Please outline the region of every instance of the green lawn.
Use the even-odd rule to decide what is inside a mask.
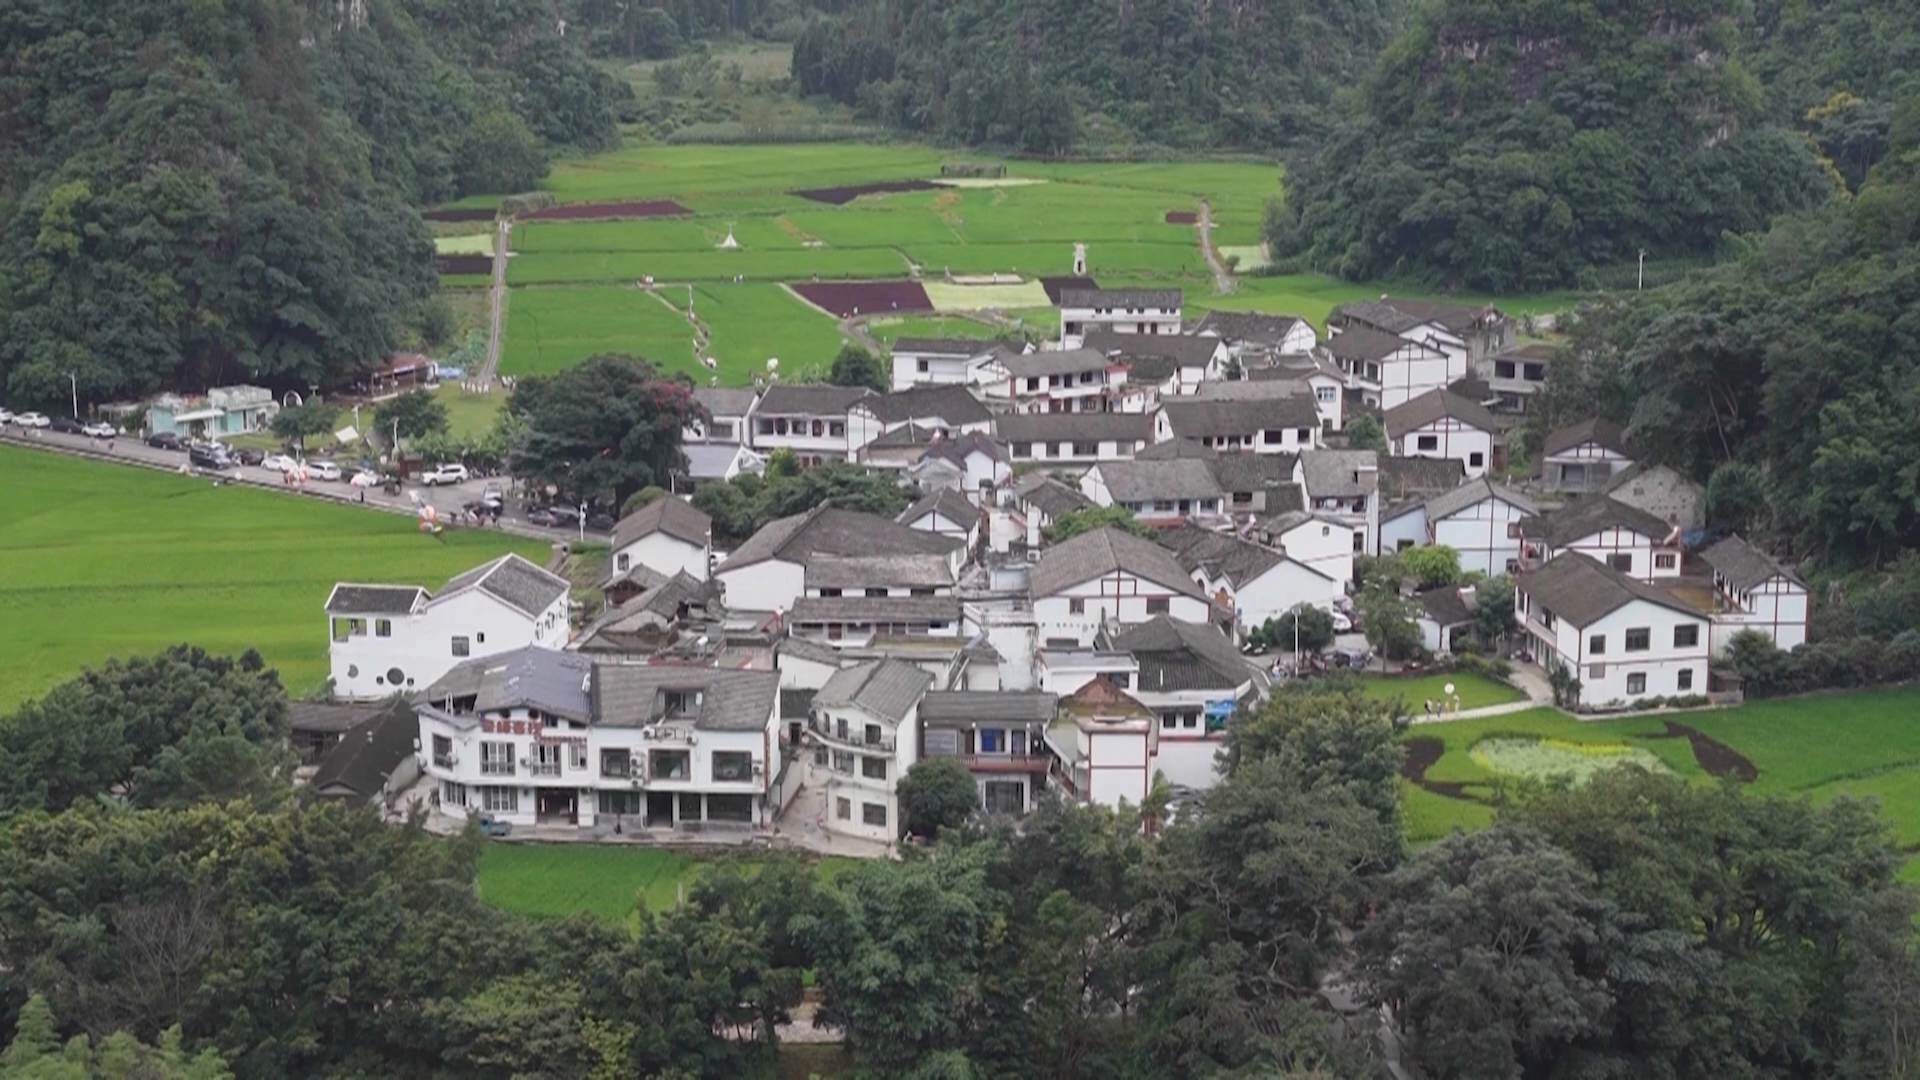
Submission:
[[[1414,714],[1420,713],[1426,700],[1442,701],[1446,698],[1445,687],[1450,684],[1454,686],[1462,711],[1523,700],[1524,695],[1512,687],[1489,678],[1467,672],[1449,672],[1408,677],[1377,675],[1364,676],[1361,681],[1367,695],[1381,700],[1402,699]]]
[[[449,434],[457,438],[470,439],[481,439],[494,428],[505,406],[508,394],[497,385],[486,393],[471,393],[464,390],[456,380],[441,383],[435,393],[436,398],[447,407],[449,420]]]
[[[992,326],[973,319],[949,316],[914,316],[876,318],[867,323],[866,330],[873,337],[890,345],[901,337],[924,337],[991,340],[998,336]]]
[[[511,548],[537,560],[545,557],[545,545],[531,541],[510,542],[499,533],[450,529],[438,540],[419,535],[412,519],[275,492],[142,469],[82,461],[14,447],[0,451],[0,606],[0,708],[6,708],[111,657],[150,652],[182,641],[225,653],[257,648],[296,697],[313,689],[325,677],[327,640],[322,604],[336,581],[407,582],[436,588],[450,576]]]
[[[503,909],[539,916],[562,916],[584,911],[609,921],[632,923],[638,899],[651,911],[663,911],[677,904],[683,889],[712,861],[737,858],[751,867],[758,857],[750,853],[718,855],[707,861],[684,853],[648,847],[586,844],[505,842],[488,844],[479,869],[479,889],[484,900]],[[829,880],[854,862],[848,858],[824,857],[813,863],[818,876]]]
[[[598,352],[625,352],[646,356],[667,368],[692,373],[699,370],[693,351],[693,329],[684,315],[686,288],[660,290],[657,295],[629,286],[515,288],[509,292],[507,314],[509,326],[499,368],[504,374],[538,374],[559,370]]]

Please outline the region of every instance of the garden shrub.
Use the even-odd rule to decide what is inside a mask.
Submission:
[[[1907,630],[1888,642],[1862,635],[1803,644],[1790,652],[1779,649],[1766,635],[1746,630],[1730,640],[1723,664],[1741,678],[1743,693],[1752,700],[1830,689],[1846,689],[1906,682],[1920,677],[1920,631]]]

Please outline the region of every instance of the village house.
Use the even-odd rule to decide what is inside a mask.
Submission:
[[[1388,409],[1382,417],[1391,456],[1460,460],[1467,477],[1476,479],[1498,465],[1495,445],[1500,428],[1484,406],[1444,390],[1433,390]]]
[[[1450,357],[1436,348],[1390,334],[1359,326],[1333,334],[1324,347],[1345,376],[1348,389],[1357,392],[1362,403],[1388,410],[1429,391],[1441,389],[1465,371],[1455,372]]]
[[[1679,578],[1681,570],[1680,528],[1604,495],[1590,495],[1551,513],[1519,523],[1526,544],[1521,562],[1530,568],[1567,551],[1580,551],[1629,576],[1645,581]]]
[[[1064,542],[1045,548],[1029,574],[1036,632],[1041,641],[1092,644],[1102,627],[1111,620],[1130,625],[1145,622],[1161,614],[1192,622],[1209,623],[1215,614],[1205,594],[1167,550],[1148,540],[1111,528],[1101,528],[1082,533]]]
[[[1577,704],[1586,708],[1624,707],[1652,697],[1690,696],[1706,694],[1710,635],[1707,617],[1661,588],[1622,573],[1578,551],[1566,551],[1540,567],[1523,572],[1516,580],[1516,618],[1544,668],[1569,670],[1580,682]]]
[[[1249,532],[1250,538],[1280,550],[1289,558],[1329,578],[1344,583],[1352,580],[1355,550],[1351,540],[1351,524],[1333,516],[1296,509],[1257,519]]]
[[[1483,359],[1511,348],[1515,330],[1513,322],[1493,306],[1407,300],[1383,295],[1378,301],[1360,301],[1339,306],[1328,316],[1329,332],[1337,334],[1358,328],[1400,337],[1439,350],[1448,356],[1458,378]]]
[[[1067,515],[1097,505],[1081,492],[1041,472],[1034,472],[1022,477],[1014,486],[1013,523],[1029,549],[1038,549],[1042,544],[1042,533],[1046,528]]]
[[[1295,480],[1304,490],[1309,511],[1344,522],[1352,532],[1352,551],[1356,554],[1378,554],[1377,540],[1379,532],[1378,455],[1372,450],[1311,450],[1300,454]]]
[[[1205,459],[1224,497],[1223,510],[1242,522],[1249,516],[1258,517],[1305,509],[1303,490],[1295,479],[1298,458],[1287,455],[1242,454],[1234,453],[1221,454],[1208,451],[1212,456]]]
[[[171,433],[184,438],[212,438],[266,430],[280,408],[271,390],[249,384],[210,388],[204,397],[185,397],[175,394],[163,394],[153,400],[146,409],[146,426],[149,434]]]
[[[1662,521],[1678,523],[1684,530],[1702,527],[1706,520],[1706,495],[1704,486],[1686,478],[1668,466],[1635,463],[1615,472],[1599,491],[1617,501],[1645,512]]]
[[[993,417],[967,387],[950,385],[909,389],[882,395],[868,395],[854,400],[848,408],[845,419],[848,447],[856,453],[881,436],[909,426],[929,432],[933,437],[950,438],[968,433],[991,433]]]
[[[1240,656],[1232,641],[1209,624],[1183,621],[1163,616],[1107,636],[1103,647],[1129,652],[1138,664],[1138,677],[1131,695],[1157,716],[1159,729],[1155,767],[1170,783],[1197,789],[1211,788],[1217,781],[1215,757],[1225,744],[1225,729],[1236,709],[1256,703],[1267,691],[1266,677]]]
[[[681,571],[699,581],[707,580],[712,565],[711,517],[677,496],[661,496],[617,522],[612,535],[607,578],[603,585],[604,592],[642,567],[668,579]]]
[[[834,672],[812,698],[806,736],[814,748],[815,775],[826,773],[825,793],[827,810],[822,825],[828,832],[891,843],[905,831],[897,795],[898,781],[919,758],[919,710],[933,678],[913,664],[889,658],[866,662]]]
[[[778,726],[777,674],[660,664],[600,663],[584,654],[531,647],[507,655],[464,663],[435,682],[416,704],[422,769],[436,781],[441,811],[457,818],[479,813],[515,825],[571,825],[586,829],[708,831],[768,828],[795,788]]]
[[[1283,358],[1273,366],[1250,370],[1243,380],[1211,382],[1201,386],[1195,396],[1201,401],[1273,401],[1283,399],[1303,400],[1311,403],[1322,434],[1343,430],[1345,418],[1345,383],[1337,367],[1330,361],[1303,356]]]
[[[1029,462],[1046,465],[1084,468],[1099,462],[1131,459],[1154,439],[1154,417],[1135,413],[1042,413],[1001,415],[995,422],[996,437],[1007,446],[1014,465]]]
[[[1318,344],[1318,337],[1311,323],[1301,317],[1253,312],[1207,311],[1186,330],[1192,335],[1218,337],[1227,343],[1230,356],[1245,369],[1270,363],[1277,357],[1303,355],[1311,352]]]
[[[927,531],[961,540],[970,551],[975,547],[979,538],[982,516],[981,508],[956,490],[941,488],[923,497],[896,517],[896,522],[913,529]]]
[[[930,532],[912,529],[885,518],[823,505],[806,512],[769,522],[738,548],[714,571],[714,578],[723,586],[728,607],[736,612],[781,612],[792,607],[795,600],[806,593],[806,572],[816,558],[841,556],[933,555],[944,559],[953,574],[965,563],[965,548],[959,540]]]
[[[1035,794],[1043,788],[1052,760],[1045,747],[1045,732],[1057,715],[1057,697],[1042,691],[997,692],[930,690],[920,702],[922,757],[957,759],[972,774],[979,788],[980,808],[988,814],[1023,815],[1033,809]]]
[[[927,450],[943,439],[941,432],[932,427],[914,423],[908,423],[881,434],[854,450],[854,461],[871,469],[906,474],[923,458]]]
[[[991,493],[1009,483],[1012,477],[1011,462],[1006,447],[986,433],[972,432],[953,438],[936,438],[925,447],[919,458],[907,471],[907,476],[923,490],[945,489],[960,492],[983,502],[991,501]]]
[[[1046,731],[1045,743],[1053,758],[1050,784],[1079,803],[1102,805],[1117,809],[1123,805],[1142,806],[1149,794],[1155,773],[1160,739],[1158,719],[1152,711],[1105,676],[1092,676],[1074,686],[1059,702],[1059,715]]]
[[[1466,483],[1452,491],[1427,498],[1424,502],[1425,535],[1420,543],[1443,545],[1453,549],[1459,556],[1461,571],[1491,576],[1516,572],[1522,567],[1522,523],[1540,512],[1537,504],[1527,496],[1483,477]],[[1403,550],[1396,536],[1394,549],[1384,548],[1389,526],[1383,522],[1383,550]]]
[[[421,771],[415,750],[419,727],[412,706],[402,697],[394,697],[377,709],[371,718],[345,732],[320,760],[307,786],[317,796],[355,806],[369,805],[384,809],[395,805],[403,794],[419,780]]]
[[[848,413],[855,401],[873,394],[865,387],[842,387],[823,384],[777,383],[763,393],[752,415],[750,447],[764,456],[785,448],[805,467],[831,461],[848,461],[853,447],[848,437]]]
[[[1449,458],[1387,457],[1379,460],[1380,521],[1377,547],[1383,554],[1428,543],[1427,499],[1456,489],[1466,482],[1464,462]]]
[[[1163,336],[1096,331],[1086,334],[1083,347],[1104,354],[1109,362],[1125,365],[1128,370],[1126,385],[1130,391],[1151,395],[1152,400],[1142,402],[1139,409],[1149,409],[1160,399],[1194,394],[1203,383],[1220,380],[1228,355],[1227,345],[1220,338],[1183,335]]]
[[[569,582],[511,553],[456,576],[434,593],[415,586],[344,583],[334,585],[324,605],[329,625],[329,659],[333,696],[346,700],[378,699],[423,688],[466,659],[490,656],[533,645],[561,648],[569,634]]]
[[[982,381],[978,372],[999,343],[974,339],[901,337],[891,346],[891,389],[898,391],[925,385],[969,385]]]
[[[653,655],[674,645],[688,628],[709,628],[714,620],[725,617],[714,586],[682,571],[666,579],[643,567],[618,582],[606,592],[607,607],[583,628],[571,647],[579,651],[631,655]]]
[[[1114,333],[1176,335],[1181,332],[1183,295],[1180,289],[1069,289],[1062,291],[1059,300],[1062,330],[1061,347],[1068,350],[1081,348],[1086,334],[1105,330]]]
[[[1548,366],[1559,348],[1550,343],[1531,343],[1479,358],[1473,365],[1473,374],[1485,382],[1490,393],[1498,399],[1500,410],[1524,414],[1532,399],[1544,389]]]
[[[1718,609],[1712,615],[1711,648],[1713,656],[1720,657],[1735,634],[1753,630],[1769,638],[1779,649],[1790,650],[1808,641],[1809,598],[1806,583],[1740,537],[1730,536],[1701,551],[1700,558],[1710,568]]]
[[[1453,656],[1456,646],[1472,637],[1480,600],[1478,586],[1469,585],[1447,586],[1421,591],[1414,597],[1416,610],[1414,620],[1420,634],[1423,647],[1435,657]],[[1509,598],[1495,595],[1490,602],[1504,605]]]
[[[865,596],[857,593],[833,597],[805,596],[796,599],[785,620],[791,635],[837,646],[841,644],[868,645],[877,637],[931,637],[958,638],[963,636],[963,613],[960,601],[952,596]]]
[[[1539,476],[1542,486],[1549,491],[1576,493],[1602,490],[1614,475],[1634,463],[1621,426],[1606,419],[1589,419],[1551,431],[1543,442]]]
[[[704,386],[694,388],[691,393],[693,400],[707,412],[707,420],[694,420],[682,429],[682,444],[709,444],[738,445],[748,442],[749,425],[761,392],[751,387]]]
[[[1186,439],[1223,452],[1248,452],[1264,454],[1294,454],[1320,445],[1320,419],[1312,399],[1298,394],[1275,398],[1189,398],[1166,401],[1155,418],[1155,440]]]
[[[1097,464],[1081,477],[1080,492],[1100,506],[1121,506],[1147,525],[1175,525],[1194,517],[1217,517],[1222,513],[1223,495],[1207,462],[1192,459],[1113,462]]]
[[[1290,557],[1285,552],[1230,533],[1188,525],[1159,532],[1155,539],[1174,553],[1176,559],[1221,610],[1233,611],[1237,630],[1244,634],[1302,605],[1333,611],[1337,599],[1344,595],[1344,582]]]
[[[988,366],[989,380],[981,389],[988,401],[1003,403],[1012,413],[1102,413],[1123,411],[1128,375],[1126,365],[1110,361],[1105,354],[1088,348],[997,355]]]

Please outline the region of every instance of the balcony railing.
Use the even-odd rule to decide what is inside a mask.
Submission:
[[[515,776],[515,764],[511,761],[487,761],[483,760],[481,766],[481,776]]]
[[[437,753],[433,755],[432,762],[435,767],[446,769],[451,769],[456,765],[457,761],[456,757],[450,753],[441,754]]]
[[[948,758],[958,761],[970,771],[996,773],[1021,773],[1032,772],[1043,773],[1050,770],[1052,757],[1044,753],[972,754],[946,754],[930,751],[927,756]]]
[[[891,752],[895,749],[896,741],[895,737],[885,736],[869,738],[863,733],[850,732],[836,733],[830,725],[818,720],[809,720],[809,730],[831,742],[854,748],[873,749]]]
[[[560,763],[537,763],[530,764],[529,775],[535,777],[557,778],[561,775],[562,767]]]

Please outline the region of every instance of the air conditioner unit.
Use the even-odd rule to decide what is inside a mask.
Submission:
[[[697,744],[697,739],[691,732],[685,736],[686,745],[692,746]]]
[[[630,786],[635,789],[637,789],[641,787],[643,783],[642,778],[638,777],[634,777],[630,779]]]

